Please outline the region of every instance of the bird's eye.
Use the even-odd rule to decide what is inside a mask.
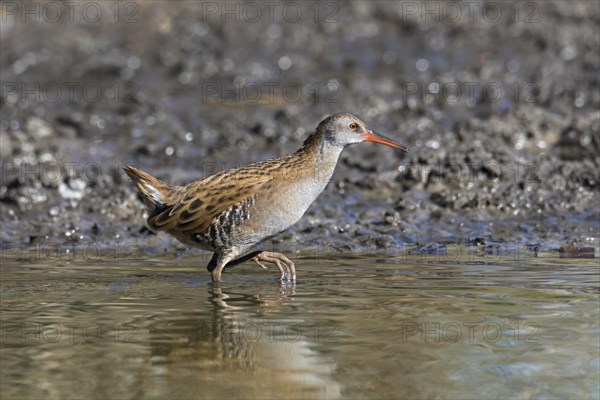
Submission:
[[[358,124],[354,122],[350,122],[352,123],[349,123],[348,127],[352,130],[356,130],[358,128]]]

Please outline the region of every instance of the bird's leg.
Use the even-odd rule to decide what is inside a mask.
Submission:
[[[250,260],[261,251],[256,251],[244,256],[229,262],[223,267],[223,272],[227,271],[235,266]],[[207,266],[207,270],[212,273],[217,265],[218,255],[217,253],[213,253],[213,255]]]
[[[220,279],[221,272],[227,271],[235,266],[248,261],[253,261],[263,268],[268,268],[261,262],[266,262],[274,264],[281,273],[280,278],[283,281],[290,279],[293,283],[296,279],[295,265],[291,260],[281,253],[261,251],[255,251],[237,259],[228,262],[222,266],[217,278],[217,266],[221,264],[219,262],[220,254],[214,253],[207,267],[208,271],[212,273],[213,281],[218,282]]]
[[[216,264],[214,268],[211,273],[213,284],[220,285],[221,275],[222,271],[227,264],[234,256],[232,255],[218,255],[215,253],[217,259]],[[212,257],[215,258],[215,256]],[[210,261],[209,264],[210,267]]]
[[[288,279],[295,283],[296,278],[295,265],[291,260],[281,253],[270,252],[262,251],[254,256],[251,260],[256,262],[262,266],[261,261],[275,264],[281,273],[281,281],[288,280]]]
[[[226,264],[223,270],[224,272],[240,264],[253,259],[256,255],[260,253],[262,251],[255,251],[244,256],[236,259]]]

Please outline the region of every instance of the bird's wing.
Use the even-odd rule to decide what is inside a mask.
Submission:
[[[155,211],[148,219],[149,226],[154,229],[170,232],[179,232],[192,234],[201,233],[207,233],[210,227],[218,216],[235,205],[239,205],[252,198],[256,192],[262,188],[268,189],[273,178],[272,169],[265,166],[250,165],[245,167],[225,171],[190,184],[185,187],[180,198],[171,205]]]

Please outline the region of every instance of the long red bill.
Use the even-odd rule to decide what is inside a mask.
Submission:
[[[386,145],[395,149],[403,151],[408,153],[409,149],[406,147],[399,144],[393,140],[382,135],[374,132],[370,130],[364,133],[364,138],[366,142],[371,142]]]

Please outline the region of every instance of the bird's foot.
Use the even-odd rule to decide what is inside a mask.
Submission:
[[[295,266],[293,262],[288,258],[284,255],[280,253],[270,252],[263,251],[253,257],[252,260],[262,267],[262,268],[267,268],[260,262],[268,262],[276,265],[280,272],[280,280],[284,282],[288,281],[295,282],[296,278]]]
[[[262,268],[264,269],[268,269],[268,267],[259,261],[256,256],[251,260],[253,261],[257,264]]]

